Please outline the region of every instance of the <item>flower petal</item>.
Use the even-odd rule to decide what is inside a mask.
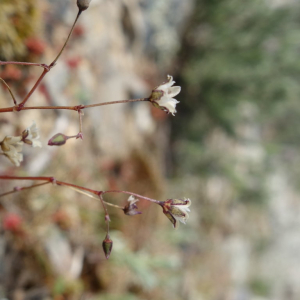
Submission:
[[[14,153],[4,152],[4,154],[14,165],[18,167],[19,165],[20,167],[20,162],[24,161],[23,160],[23,154],[21,153]]]
[[[32,124],[32,125],[25,130],[24,131],[23,133],[24,137],[23,141],[27,144],[31,145],[33,147],[42,147],[42,143],[39,141],[38,140],[40,136],[39,135],[39,131],[37,126],[34,120]]]
[[[164,83],[156,88],[156,90],[162,90],[166,92],[167,92],[168,88],[170,88],[175,82],[174,80],[173,82],[173,77],[169,75],[168,76],[168,82]]]
[[[41,148],[42,147],[42,143],[40,141],[36,140],[32,140],[32,147],[40,147]]]
[[[171,98],[172,98],[179,94],[181,90],[181,87],[179,86],[172,86],[174,87],[170,87],[168,90],[167,95]]]
[[[167,112],[172,113],[174,115],[175,112],[176,114],[176,104],[180,102],[175,99],[171,98],[169,98],[168,96],[164,96],[158,101],[155,102],[161,107],[163,107],[165,108]]]

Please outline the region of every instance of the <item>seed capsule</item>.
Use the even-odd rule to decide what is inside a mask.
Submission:
[[[89,4],[91,0],[77,0],[77,5],[80,11],[82,11],[86,10],[89,6]]]

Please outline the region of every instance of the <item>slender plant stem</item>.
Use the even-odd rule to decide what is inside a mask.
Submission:
[[[70,186],[81,189],[82,190],[84,190],[92,193],[98,195],[99,191],[94,190],[80,186],[73,184],[68,183],[60,181],[56,181],[56,184],[59,185],[66,186]]]
[[[144,101],[148,101],[149,98],[140,98],[138,99],[121,100],[115,101],[105,102],[88,105],[85,105],[84,108],[88,108],[107,105],[113,104],[126,103],[131,102]]]
[[[99,197],[102,205],[105,212],[105,220],[107,227],[107,236],[109,233],[109,225],[110,219],[108,211],[104,201],[102,195],[103,192],[99,192]]]
[[[45,182],[43,183],[37,184],[25,187],[20,187],[11,191],[1,194],[0,193],[0,198],[4,196],[6,196],[10,194],[16,193],[20,191],[29,189],[45,185],[51,183],[49,182]]]
[[[83,190],[87,191],[96,195],[99,195],[99,191],[94,190],[76,185],[75,184],[67,183],[62,181],[58,181],[53,177],[45,177],[41,176],[33,177],[26,177],[12,176],[0,175],[0,179],[5,180],[34,180],[45,181],[50,182],[57,185],[65,186],[69,186],[77,188]]]
[[[54,66],[57,60],[58,60],[66,46],[74,29],[76,23],[78,19],[82,12],[82,10],[79,10],[72,27],[68,36],[62,48],[57,56],[54,60],[50,65],[50,67]]]
[[[9,61],[0,61],[0,65],[6,65],[10,64],[19,65],[34,66],[38,66],[43,68],[45,69],[49,69],[49,66],[45,64],[34,63],[30,62],[25,62]]]
[[[82,132],[82,111],[80,110],[78,111],[79,117],[79,132]]]
[[[26,102],[30,97],[36,89],[44,77],[49,71],[50,70],[44,69],[43,73],[41,75],[35,84],[29,92],[25,97],[21,103],[16,107],[16,110],[19,111],[22,109]]]
[[[33,177],[26,177],[12,176],[0,175],[0,180],[37,180],[50,182],[57,185],[72,187],[76,189],[78,189],[86,191],[98,196],[100,199],[104,207],[106,213],[108,216],[107,210],[103,201],[102,195],[109,193],[122,193],[135,196],[142,199],[158,204],[160,204],[163,202],[154,199],[137,194],[132,192],[126,191],[117,190],[99,191],[80,186],[73,184],[61,181],[56,180],[54,177],[45,177],[41,176]]]
[[[77,111],[82,110],[86,108],[109,105],[113,104],[126,103],[130,102],[147,101],[150,99],[148,98],[138,98],[140,99],[136,99],[122,100],[105,102],[88,105],[65,106],[43,106],[23,107],[17,107],[19,108],[14,107],[0,108],[0,113],[7,112],[19,111],[28,110],[52,110],[50,109],[59,110],[70,110]]]
[[[135,196],[139,198],[143,199],[147,201],[150,201],[157,204],[161,204],[163,202],[150,198],[134,193],[126,191],[114,190],[110,190],[108,191],[103,191],[102,195],[103,194],[108,193],[122,193]]]
[[[76,192],[80,193],[89,197],[97,200],[100,201],[99,197],[98,197],[94,195],[78,189],[73,187],[67,186],[66,187],[76,191]],[[125,209],[121,206],[116,205],[105,201],[103,201],[106,205],[117,208],[122,210]]]
[[[36,89],[42,80],[45,76],[56,63],[57,59],[58,60],[66,46],[69,40],[74,28],[77,21],[82,11],[80,10],[79,10],[72,27],[66,40],[62,48],[57,56],[50,65],[46,67],[46,65],[44,66],[44,70],[43,72],[33,87],[25,97],[21,103],[16,107],[16,110],[19,111],[23,108],[25,104],[32,94]]]
[[[16,99],[15,98],[9,86],[5,81],[5,80],[0,77],[0,79],[3,83],[8,89],[11,96],[15,105],[17,105]]]
[[[78,110],[79,120],[79,133],[77,135],[76,139],[81,138],[83,141],[83,129],[82,120],[83,112],[82,110]]]

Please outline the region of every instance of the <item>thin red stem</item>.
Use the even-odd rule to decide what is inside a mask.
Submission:
[[[109,193],[122,193],[135,196],[142,199],[158,204],[160,204],[163,202],[154,199],[137,194],[132,192],[126,191],[117,190],[99,191],[80,186],[74,184],[68,183],[61,181],[56,180],[54,177],[46,177],[42,176],[32,177],[25,177],[0,175],[0,179],[5,180],[38,180],[50,182],[57,185],[68,186],[76,188],[82,190],[87,191],[98,196],[99,196],[101,201],[103,201],[102,197],[100,197],[104,194]],[[105,207],[105,211],[107,215],[108,215],[106,207]],[[103,202],[101,203],[105,206],[103,203]]]
[[[26,177],[12,176],[8,176],[2,175],[1,177],[0,175],[0,179],[5,180],[37,180],[50,182],[58,185],[65,186],[69,186],[77,188],[83,190],[87,191],[96,195],[99,195],[99,191],[94,190],[76,185],[75,184],[67,183],[62,181],[58,181],[53,177],[46,177],[42,176],[32,177]]]
[[[163,202],[150,198],[134,193],[126,191],[114,190],[110,190],[108,191],[103,191],[102,195],[103,194],[108,193],[122,193],[135,196],[139,198],[143,199],[147,201],[150,201],[154,203],[159,204]]]
[[[49,71],[50,70],[44,69],[43,73],[41,75],[33,87],[25,97],[23,101],[17,106],[16,110],[18,111],[22,110],[22,109],[24,106],[26,102],[30,97],[32,94],[36,89],[44,77]]]

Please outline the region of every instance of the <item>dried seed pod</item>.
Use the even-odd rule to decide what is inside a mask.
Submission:
[[[89,2],[90,4],[91,0],[77,0],[77,5],[80,11],[84,11],[85,10],[89,7]]]

